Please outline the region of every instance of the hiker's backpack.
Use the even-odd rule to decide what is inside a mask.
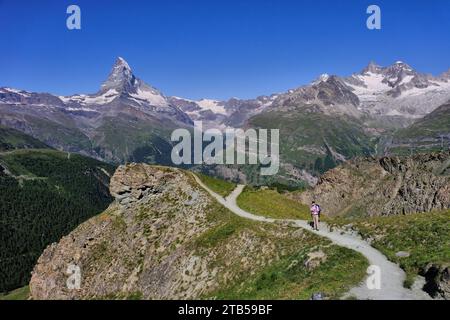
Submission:
[[[316,204],[318,211],[319,216],[321,213],[321,208],[319,204]]]

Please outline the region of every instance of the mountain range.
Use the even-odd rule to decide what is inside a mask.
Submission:
[[[433,76],[418,72],[406,63],[399,61],[388,67],[382,67],[372,62],[360,72],[344,77],[324,74],[309,84],[288,91],[250,99],[233,98],[223,101],[208,99],[195,100],[165,95],[157,89],[135,76],[127,62],[119,57],[114,64],[109,75],[97,93],[66,96],[58,96],[47,93],[38,93],[4,87],[0,89],[0,124],[19,130],[57,149],[79,153],[112,163],[141,162],[171,164],[170,157],[171,147],[170,134],[176,128],[192,129],[193,121],[200,120],[204,122],[204,127],[225,128],[280,128],[281,169],[278,176],[268,179],[287,184],[294,184],[300,180],[313,185],[317,180],[315,176],[354,156],[392,153],[409,151],[412,143],[421,145],[425,151],[428,144],[422,141],[431,141],[430,145],[446,147],[450,138],[449,122],[442,122],[442,110],[450,99],[450,70],[439,76]],[[207,169],[223,176],[227,175],[249,182],[261,182],[254,169],[219,166]],[[423,126],[422,136],[417,136],[416,126]],[[427,129],[431,127],[439,127],[439,132]]]

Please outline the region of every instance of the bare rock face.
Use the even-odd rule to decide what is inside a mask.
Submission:
[[[450,300],[450,272],[448,264],[447,266],[441,267],[439,276],[438,281],[439,294],[446,300]]]
[[[175,169],[161,168],[144,165],[131,164],[119,167],[111,180],[110,190],[116,201],[102,214],[89,220],[59,242],[48,247],[41,256],[33,272],[30,288],[33,299],[73,299],[101,297],[106,298],[124,298],[144,295],[156,298],[175,297],[177,289],[187,280],[181,270],[190,270],[198,275],[199,287],[183,293],[187,296],[195,295],[203,288],[208,286],[210,273],[205,269],[206,265],[187,252],[187,247],[179,244],[186,243],[208,227],[205,213],[206,209],[211,203],[206,194],[194,188],[186,174]],[[75,267],[80,269],[81,285],[78,289],[67,286]],[[186,205],[194,192],[198,201]]]
[[[323,175],[315,188],[298,196],[301,201],[307,204],[314,200],[320,204],[325,215],[340,215],[367,216],[404,214],[420,212],[425,212],[450,208],[450,152],[445,153],[422,154],[411,157],[393,157],[357,159],[344,164],[330,171]]]
[[[319,243],[313,234],[285,226],[259,223],[246,224],[212,199],[194,180],[190,173],[177,169],[139,164],[129,164],[118,168],[110,182],[110,190],[115,200],[106,211],[82,224],[67,236],[46,248],[34,269],[30,283],[31,298],[36,299],[192,299],[202,297],[213,297],[215,291],[235,281],[244,275],[254,274],[271,263],[304,247],[308,250],[307,243]]]
[[[172,172],[168,170],[155,170],[154,168],[147,166],[135,164],[132,164],[128,166],[120,166],[116,171],[110,182],[110,191],[112,196],[121,204],[127,204],[135,202],[152,193],[155,194],[163,192],[165,188],[167,188],[176,176],[176,172]]]
[[[448,263],[442,265],[434,264],[430,263],[421,270],[421,274],[425,277],[426,282],[424,288],[424,290],[430,294],[434,298],[449,300],[450,298],[450,274],[449,267]]]

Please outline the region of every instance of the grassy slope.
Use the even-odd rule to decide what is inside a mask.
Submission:
[[[14,150],[12,149],[33,148],[39,149],[44,148],[49,148],[47,145],[40,141],[17,130],[10,128],[0,126],[0,152],[5,151]]]
[[[444,104],[423,118],[406,128],[397,131],[394,136],[394,141],[413,145],[414,153],[421,152],[426,152],[439,151],[447,149],[449,142],[447,138],[442,141],[440,139],[440,135],[447,136],[450,132],[450,104]],[[391,148],[390,152],[394,154],[403,155],[409,155],[411,152],[410,147],[401,146],[399,147]]]
[[[162,128],[161,124],[157,121],[148,119],[141,119],[123,114],[119,117],[107,117],[103,118],[102,123],[96,130],[93,139],[93,147],[96,152],[106,159],[110,158],[110,152],[113,156],[115,161],[120,158],[122,162],[131,161],[136,162],[155,163],[171,165],[172,163],[170,155],[172,147],[168,139],[171,133],[170,129],[174,125],[168,123],[166,128]]]
[[[225,197],[231,193],[236,187],[236,184],[231,182],[209,176],[204,174],[198,173],[195,174],[200,178],[202,182],[206,185],[212,190],[222,196]]]
[[[92,216],[104,210],[112,200],[109,194],[107,185],[109,178],[105,173],[112,174],[115,167],[80,155],[71,154],[69,159],[67,153],[51,150],[41,149],[37,150],[29,149],[12,151],[0,155],[0,164],[15,176],[0,173],[0,268],[2,272],[0,279],[0,292],[14,289],[27,283],[35,262],[45,247],[50,243],[57,241],[80,223]]]
[[[281,219],[297,219],[310,220],[310,214],[308,206],[288,198],[274,190],[266,189],[268,190],[254,189],[247,186],[237,200],[238,205],[243,209],[255,214],[267,217]]]
[[[219,299],[310,299],[312,292],[324,292],[328,297],[335,298],[339,297],[364,277],[367,266],[367,260],[357,252],[333,245],[327,240],[306,232],[304,239],[300,242],[287,238],[271,238],[271,230],[279,228],[279,226],[263,223],[259,223],[241,218],[218,206],[210,213],[210,219],[222,221],[219,226],[201,235],[197,241],[198,247],[215,248],[220,253],[220,243],[240,233],[256,232],[262,238],[282,245],[287,253],[274,263],[265,266],[252,275],[244,274],[233,284],[226,286],[207,296],[213,296]],[[299,204],[274,190],[257,190],[247,187],[238,199],[238,204],[244,209],[254,213],[276,218],[292,218],[305,219],[309,218],[309,210],[307,206]],[[304,263],[307,259],[307,253],[321,248],[328,255],[327,261],[311,272],[306,269]],[[207,176],[202,176],[202,181],[217,192],[222,191],[222,194],[228,194],[235,186],[231,184],[214,178],[210,182]],[[291,232],[295,232],[296,228],[291,228]],[[215,263],[227,263],[220,260]],[[348,270],[354,270],[350,274]]]
[[[332,221],[332,225],[343,226],[351,224],[351,227],[359,231],[362,237],[373,239],[372,245],[386,255],[390,260],[400,264],[407,274],[406,286],[410,286],[421,268],[425,267],[428,263],[445,264],[450,263],[450,211],[413,214],[405,216],[392,216],[355,219],[337,218]],[[400,258],[395,255],[397,251],[406,251],[410,253],[409,257]]]
[[[219,290],[216,295],[220,299],[235,299],[239,300],[244,299],[278,299],[289,300],[298,299],[305,300],[310,299],[313,293],[322,292],[327,297],[331,299],[338,299],[352,287],[358,284],[366,275],[365,271],[368,266],[368,264],[364,257],[358,253],[345,248],[336,246],[332,246],[323,250],[327,255],[327,260],[316,269],[309,271],[302,265],[307,258],[306,251],[301,249],[294,253],[284,257],[273,264],[268,266],[256,274],[242,276],[242,281],[233,286]]]
[[[364,278],[368,264],[366,259],[358,253],[351,250],[333,245],[327,240],[304,230],[301,242],[290,235],[299,229],[280,225],[256,222],[236,216],[216,203],[208,211],[208,219],[219,223],[216,227],[199,236],[195,241],[195,249],[201,256],[206,251],[213,250],[216,254],[216,260],[211,267],[216,265],[225,266],[239,276],[232,282],[222,286],[214,292],[210,293],[202,298],[233,299],[309,299],[314,292],[323,292],[327,297],[335,299],[340,297]],[[257,266],[252,273],[242,272],[242,260],[230,261],[224,253],[225,248],[244,236],[251,234],[256,235],[258,243],[273,243],[276,247],[280,257],[268,264],[260,265],[262,254],[257,257],[241,253]],[[321,250],[328,256],[326,261],[313,270],[307,270],[304,263],[308,258],[308,252]],[[283,235],[279,234],[280,230],[284,230]]]
[[[435,110],[424,118],[419,120],[407,128],[400,130],[396,133],[396,138],[412,138],[429,137],[434,138],[440,134],[448,134],[450,131],[450,104],[445,104]]]
[[[30,292],[29,287],[30,286],[26,286],[19,288],[7,293],[8,294],[2,295],[0,293],[0,300],[27,300],[29,297]]]
[[[316,112],[293,112],[289,113],[277,112],[265,112],[254,117],[249,120],[251,126],[270,129],[280,129],[280,149],[281,161],[291,163],[300,168],[322,172],[327,169],[334,167],[335,163],[324,154],[320,154],[312,151],[311,147],[325,149],[325,144],[331,146],[334,150],[348,158],[360,155],[368,155],[374,151],[375,141],[365,132],[362,124],[353,119],[343,117],[339,119],[335,117],[329,116]],[[321,164],[317,166],[317,159],[321,159]]]
[[[78,129],[70,119],[64,118],[58,119],[62,122],[59,123],[43,118],[32,116],[25,116],[25,118],[33,130],[33,135],[38,139],[45,142],[53,147],[58,146],[58,148],[63,145],[65,150],[84,150],[89,151],[92,147],[89,137],[84,134],[80,129]]]
[[[400,264],[407,274],[406,286],[411,285],[419,270],[429,263],[446,264],[450,263],[450,211],[416,214],[404,216],[396,216],[364,218],[337,217],[333,218],[326,217],[326,221],[332,226],[342,226],[351,224],[352,228],[357,229],[364,238],[376,238],[371,244],[381,251],[392,261]],[[255,190],[247,187],[238,199],[238,205],[242,208],[255,214],[276,218],[309,219],[309,212],[308,207],[286,197],[273,190]],[[405,251],[410,252],[410,256],[406,258],[400,258],[395,255],[399,251]]]
[[[244,165],[240,165],[230,166],[228,167],[237,169],[244,174],[246,178],[247,184],[255,186],[268,186],[271,188],[276,188],[280,191],[289,190],[296,190],[308,188],[308,184],[306,182],[292,177],[285,168],[281,167],[276,175],[267,175],[265,176],[261,175],[261,170],[262,166],[258,165],[253,165],[248,164]]]

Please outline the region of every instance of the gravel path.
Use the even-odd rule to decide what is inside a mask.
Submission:
[[[252,220],[270,223],[277,222],[289,222],[316,234],[327,238],[337,245],[345,247],[359,252],[366,257],[370,264],[379,267],[381,278],[381,284],[379,289],[369,289],[365,279],[359,286],[352,288],[346,296],[352,296],[362,300],[368,299],[379,300],[417,300],[432,299],[429,295],[416,286],[411,290],[403,287],[403,282],[406,276],[403,270],[398,266],[390,261],[380,252],[372,247],[365,241],[358,236],[338,231],[331,231],[322,223],[321,227],[319,231],[313,231],[307,221],[301,220],[275,219],[258,216],[241,209],[237,204],[236,200],[245,187],[244,185],[239,185],[228,197],[224,198],[211,190],[194,174],[196,182],[221,204],[237,215]]]

